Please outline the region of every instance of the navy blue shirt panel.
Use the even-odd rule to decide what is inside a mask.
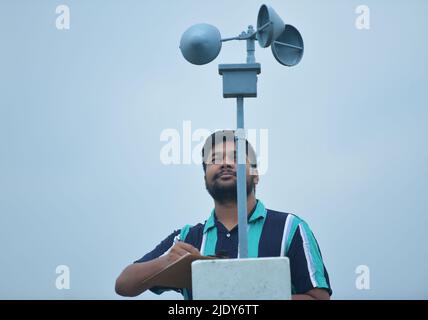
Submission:
[[[281,247],[283,232],[285,224],[286,218],[288,215],[287,213],[283,213],[267,209],[267,215],[264,224],[261,236],[259,243],[259,257],[275,257],[280,256],[281,252]]]
[[[217,234],[217,240],[216,247],[215,251],[216,255],[220,255],[225,256],[229,258],[237,258],[238,252],[238,227],[236,226],[230,231],[220,222],[216,220]]]

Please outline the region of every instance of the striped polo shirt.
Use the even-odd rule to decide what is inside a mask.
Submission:
[[[292,294],[303,294],[314,288],[324,288],[332,295],[328,274],[324,264],[319,246],[313,233],[306,222],[294,214],[266,209],[262,201],[258,200],[248,218],[248,258],[263,257],[275,257],[284,256],[289,258],[291,276]],[[215,255],[219,254],[231,258],[239,258],[238,241],[238,225],[229,231],[222,223],[217,220],[214,208],[205,224],[187,225],[172,233],[159,244],[156,248],[134,263],[146,262],[159,257],[168,251],[174,244],[174,240],[177,236],[182,241],[190,244],[196,248],[204,255]],[[192,290],[160,287],[151,287],[151,291],[157,294],[170,290],[179,292],[187,299],[192,299]]]

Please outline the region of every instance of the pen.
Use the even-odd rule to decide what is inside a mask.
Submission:
[[[179,241],[181,241],[180,236],[181,235],[178,235],[174,237],[173,243],[175,244]]]

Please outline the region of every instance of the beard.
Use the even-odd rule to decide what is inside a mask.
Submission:
[[[206,179],[205,181],[206,189],[213,199],[221,203],[237,202],[237,177],[234,179],[232,183],[228,182],[229,183],[222,183],[219,176],[215,176],[212,182],[208,183]],[[247,176],[246,187],[247,198],[254,189],[255,185],[254,182],[254,178],[251,176]]]

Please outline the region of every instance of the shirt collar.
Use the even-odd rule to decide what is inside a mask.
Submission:
[[[249,219],[249,223],[251,223],[261,218],[265,219],[267,212],[267,211],[263,203],[258,199],[257,198],[257,202],[255,208],[252,213]],[[215,214],[215,209],[212,209],[210,217],[208,219],[205,224],[204,230],[203,232],[205,233],[212,228],[215,227],[215,223],[216,219]]]

